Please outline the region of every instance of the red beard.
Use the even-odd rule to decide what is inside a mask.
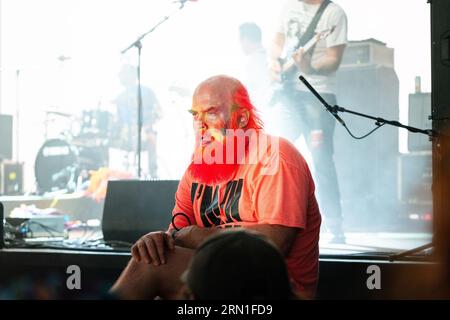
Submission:
[[[242,163],[244,163],[248,142],[246,138],[244,146],[236,135],[227,135],[222,142],[215,140],[203,147],[197,147],[194,153],[193,160],[188,168],[188,170],[195,181],[209,185],[215,185],[222,182],[231,180],[234,176]]]

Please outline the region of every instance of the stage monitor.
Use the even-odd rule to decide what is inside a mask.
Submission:
[[[143,235],[151,231],[166,230],[171,222],[172,211],[175,204],[175,195],[179,181],[177,180],[119,180],[117,181],[109,181],[106,196],[103,213],[102,224],[103,235],[105,241],[124,241],[129,243],[133,243]]]

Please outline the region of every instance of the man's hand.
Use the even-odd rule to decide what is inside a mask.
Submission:
[[[151,232],[141,237],[133,246],[131,250],[132,256],[137,262],[143,261],[148,264],[152,263],[156,266],[166,263],[165,253],[167,249],[172,250],[174,249],[174,241],[169,233],[161,231],[157,231],[155,232]]]
[[[192,249],[196,249],[203,240],[214,233],[218,229],[214,228],[205,228],[199,227],[195,225],[190,225],[183,228],[176,232],[175,237],[175,245],[179,246]]]
[[[302,47],[294,53],[293,52],[292,57],[295,62],[297,66],[303,73],[308,74],[312,72],[311,59],[311,55],[309,54],[305,54]]]

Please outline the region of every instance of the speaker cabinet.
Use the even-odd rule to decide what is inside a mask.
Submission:
[[[335,160],[341,195],[342,208],[346,226],[375,226],[377,221],[382,222],[389,221],[385,219],[394,216],[396,197],[397,176],[396,172],[398,151],[398,128],[387,125],[383,126],[366,138],[359,140],[352,138],[342,126],[337,125],[335,135]],[[399,80],[393,68],[379,65],[370,65],[366,66],[342,66],[337,73],[337,98],[339,106],[361,113],[390,120],[398,120],[399,114]],[[346,113],[340,114],[354,135],[361,136],[367,133],[375,127],[375,121]]]
[[[431,129],[432,125],[431,120],[428,118],[431,114],[431,93],[416,93],[412,94],[409,94],[408,115],[408,125],[414,127],[422,129]],[[414,133],[408,131],[408,150],[412,152],[416,152],[425,151],[431,152],[432,145],[429,140],[428,136],[422,134]]]
[[[9,162],[4,162],[0,164],[0,194],[7,195],[18,195],[23,194],[23,183],[24,179],[23,174],[23,163]]]
[[[450,139],[446,136],[450,136],[450,24],[449,14],[450,10],[450,1],[446,0],[434,0],[430,2],[431,8],[432,74],[432,106],[433,128],[439,135],[433,141],[432,151],[433,155],[433,226],[434,236],[433,241],[435,245],[435,255],[442,258],[444,263],[442,269],[445,270],[442,275],[442,283],[447,285],[442,286],[447,290],[445,297],[450,293],[450,285],[448,285],[450,277],[450,257],[449,253],[450,243],[450,216],[449,214],[450,202],[449,192],[450,188]]]
[[[349,41],[345,50],[341,65],[343,67],[360,66],[381,65],[386,66],[392,68],[394,67],[394,48],[388,48],[385,43],[372,38],[368,39],[359,41]]]
[[[0,114],[0,161],[5,160],[12,160],[12,152],[13,130],[13,116],[9,115]]]

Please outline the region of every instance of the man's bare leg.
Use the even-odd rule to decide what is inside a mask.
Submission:
[[[181,274],[185,271],[194,252],[193,250],[176,246],[173,251],[167,250],[166,263],[161,265],[157,266],[143,262],[137,262],[132,258],[127,266],[123,271],[118,279],[111,289],[110,292],[122,299],[153,299],[158,296],[164,299],[174,299],[178,298],[178,294],[182,286],[180,279]]]

